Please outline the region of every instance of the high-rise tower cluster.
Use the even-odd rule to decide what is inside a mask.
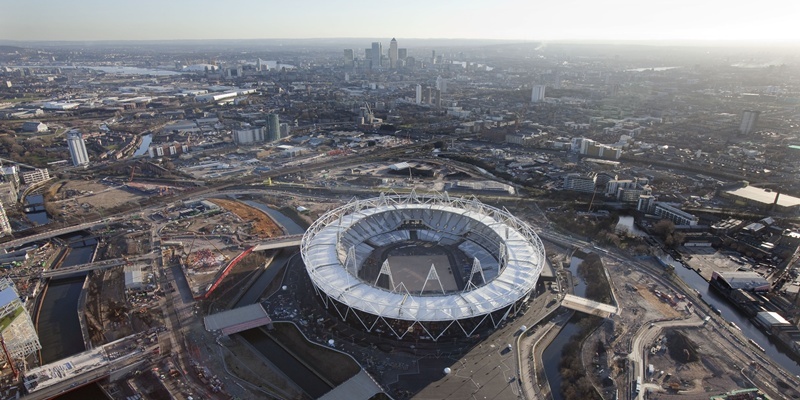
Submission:
[[[407,49],[403,48],[398,48],[398,44],[396,39],[392,37],[387,54],[384,54],[383,46],[381,42],[373,42],[369,48],[365,48],[365,56],[362,64],[356,57],[354,49],[344,49],[343,53],[344,67],[355,67],[360,65],[367,69],[375,70],[386,69],[394,70],[404,66],[407,58]]]

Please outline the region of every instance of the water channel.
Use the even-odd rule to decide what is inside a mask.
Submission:
[[[32,195],[25,198],[25,203],[26,217],[31,221],[38,225],[44,225],[49,223],[50,221],[46,211],[45,211],[43,195]]]
[[[142,135],[142,140],[140,145],[136,151],[134,152],[133,157],[141,156],[146,154],[148,151],[149,147],[152,142],[152,134],[148,134],[143,136]]]
[[[560,372],[560,365],[565,347],[569,342],[573,336],[579,333],[580,327],[571,319],[564,327],[545,350],[542,355],[542,360],[545,370],[545,375],[550,386],[553,399],[558,400],[563,399],[561,389],[562,378]],[[573,288],[573,294],[581,297],[585,297],[586,284],[577,274],[578,265],[584,260],[573,256],[569,266],[569,270],[572,274],[575,285]]]
[[[51,280],[46,294],[42,302],[37,328],[42,346],[42,360],[45,364],[65,358],[86,350],[77,312],[78,301],[84,281],[84,277],[65,279]],[[91,262],[97,242],[93,237],[74,235],[60,238],[69,243],[70,251],[61,264],[60,268]],[[292,252],[284,250],[278,253],[267,270],[272,273],[263,273],[236,306],[255,303],[280,269],[291,258]],[[284,214],[261,203],[253,201],[244,201],[249,205],[264,211],[284,227],[288,234],[302,234],[306,230]],[[63,400],[75,398],[99,398],[95,395],[100,389],[95,385],[89,385],[58,398]],[[271,340],[256,329],[247,339],[262,352],[268,348],[273,351]],[[327,387],[323,393],[331,388]]]
[[[676,274],[690,287],[698,291],[702,296],[703,300],[712,305],[721,311],[721,316],[726,320],[734,323],[741,329],[745,336],[753,340],[763,347],[767,356],[772,360],[786,369],[794,375],[800,375],[800,365],[787,355],[782,352],[770,338],[761,330],[757,327],[743,314],[728,302],[729,301],[708,286],[710,285],[695,271],[685,267],[681,263],[674,260],[670,256],[665,256],[664,261],[672,265]]]
[[[86,350],[78,316],[77,307],[85,277],[62,279],[51,279],[41,305],[41,309],[37,322],[37,331],[42,347],[41,354],[43,364],[54,362]],[[61,238],[69,243],[70,251],[58,268],[62,268],[90,262],[98,242],[92,237],[72,234]],[[59,399],[98,398],[98,393],[102,393],[97,385],[88,385],[57,398]]]

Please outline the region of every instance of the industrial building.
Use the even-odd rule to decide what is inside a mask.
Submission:
[[[788,212],[798,212],[800,209],[800,198],[795,197],[768,189],[757,188],[746,184],[745,186],[730,190],[720,191],[720,195],[734,200],[738,205],[753,205],[763,209],[773,208],[777,211]]]
[[[89,162],[88,154],[86,148],[82,135],[79,131],[74,130],[67,133],[67,143],[71,157],[74,166],[80,166],[88,164]]]
[[[48,131],[48,126],[45,124],[38,121],[29,121],[22,124],[21,128],[23,132],[32,132],[39,133]]]

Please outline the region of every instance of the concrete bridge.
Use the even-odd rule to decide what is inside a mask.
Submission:
[[[290,235],[273,238],[267,240],[257,245],[253,248],[253,251],[261,251],[266,250],[286,248],[288,247],[299,246],[303,235],[301,234],[297,234],[293,235]]]
[[[70,275],[75,275],[86,272],[96,270],[106,269],[128,264],[137,264],[154,259],[157,255],[154,253],[150,253],[145,255],[128,259],[114,259],[82,264],[64,268],[59,268],[47,270],[42,273],[42,278],[53,278],[62,277]]]
[[[562,301],[561,305],[567,308],[577,311],[605,318],[609,318],[611,315],[619,313],[619,309],[613,306],[569,294],[567,294]]]

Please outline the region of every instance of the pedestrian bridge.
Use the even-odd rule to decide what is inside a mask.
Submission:
[[[569,294],[567,294],[562,301],[561,305],[567,308],[577,311],[605,318],[609,318],[614,314],[618,314],[619,310],[617,307],[580,297]]]
[[[286,248],[288,247],[299,246],[303,235],[301,234],[297,234],[295,235],[290,235],[269,239],[257,245],[253,249],[253,251],[261,251],[266,250]]]

